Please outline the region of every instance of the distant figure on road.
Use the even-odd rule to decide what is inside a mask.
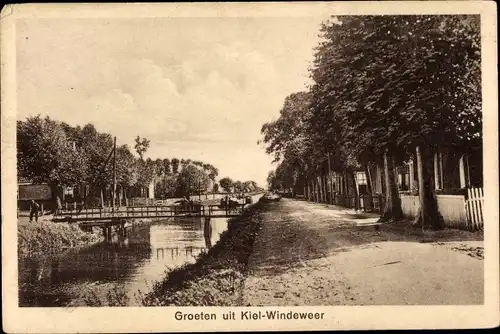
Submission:
[[[33,220],[33,216],[35,217],[35,221],[38,222],[38,216],[40,208],[40,205],[33,200],[31,200],[30,205],[30,219],[29,217],[30,224]]]

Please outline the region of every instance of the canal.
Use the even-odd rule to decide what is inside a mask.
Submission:
[[[58,256],[36,258],[19,258],[19,305],[37,307],[83,306],[97,306],[105,304],[110,295],[120,295],[118,299],[124,300],[127,305],[138,305],[137,295],[148,292],[153,282],[161,279],[168,270],[196,261],[197,256],[217,243],[222,232],[226,231],[228,223],[227,219],[212,219],[206,225],[203,218],[173,218],[147,223],[136,224],[129,229],[126,237],[115,236],[111,243],[101,243],[83,248],[70,250]]]

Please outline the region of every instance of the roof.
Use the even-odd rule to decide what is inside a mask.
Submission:
[[[33,180],[29,178],[25,177],[18,177],[17,179],[17,183],[20,184],[29,184],[33,183]]]

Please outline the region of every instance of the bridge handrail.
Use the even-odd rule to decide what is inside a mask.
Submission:
[[[198,216],[210,216],[218,212],[229,213],[239,209],[243,210],[247,204],[239,203],[236,205],[231,205],[222,207],[218,204],[196,204],[189,206],[180,205],[158,206],[119,207],[114,211],[110,208],[87,208],[80,210],[60,210],[57,216],[85,218],[122,217],[163,217],[174,216],[177,214],[194,214]]]

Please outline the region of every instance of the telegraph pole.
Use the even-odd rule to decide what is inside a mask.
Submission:
[[[330,204],[333,204],[333,193],[331,175],[331,168],[330,155],[331,154],[327,153],[328,163],[328,183],[329,199],[328,199]]]
[[[112,211],[114,214],[115,210],[116,190],[116,137],[114,137],[113,159],[113,183],[112,202]]]

